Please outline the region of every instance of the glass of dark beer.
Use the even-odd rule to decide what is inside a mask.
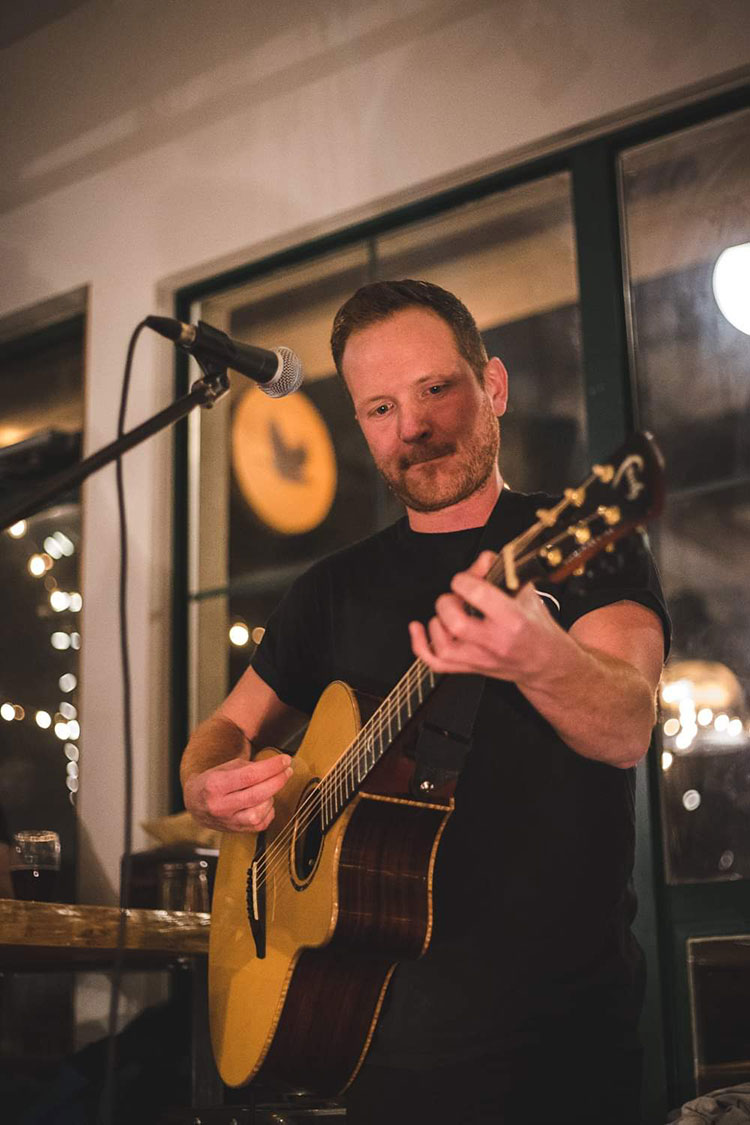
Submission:
[[[47,902],[55,901],[60,867],[60,836],[52,830],[23,830],[15,833],[11,858],[11,877],[16,898],[20,899]]]

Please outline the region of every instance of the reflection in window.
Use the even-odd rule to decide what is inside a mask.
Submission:
[[[747,561],[750,549],[750,352],[747,335],[722,312],[715,295],[716,263],[726,259],[727,250],[750,243],[750,112],[743,111],[626,152],[621,167],[633,329],[633,349],[641,423],[655,432],[667,460],[668,504],[656,534],[660,566],[674,622],[674,650],[662,691],[662,788],[668,873],[672,882],[750,877],[750,848],[745,831],[750,804],[750,596],[747,585]],[[734,309],[738,298],[725,292],[724,307]],[[742,270],[732,275],[742,284]]]

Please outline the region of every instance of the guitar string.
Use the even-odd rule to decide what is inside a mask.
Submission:
[[[425,675],[429,677],[432,670],[421,661],[416,661],[365,725],[322,780],[311,792],[262,858],[269,878],[278,868],[278,861],[285,862],[288,844],[295,833],[302,833],[332,795],[338,796],[339,785],[343,794],[346,789],[346,798],[351,795],[348,781],[352,782],[352,793],[356,788],[355,778],[360,782],[359,767],[367,755],[356,757],[365,742],[365,751],[374,726],[380,725],[382,747],[382,732],[386,719],[390,722],[391,715],[397,714],[413,692],[414,682],[424,681]],[[525,544],[547,529],[542,524],[533,526],[517,539]],[[499,556],[488,572],[488,578],[499,577],[496,572],[504,572],[503,556]],[[546,548],[555,545],[570,532],[568,527],[545,543]],[[517,565],[521,566],[536,559],[538,551],[517,560]],[[599,516],[598,510],[578,522],[589,523]],[[567,501],[561,501],[558,507],[564,507]],[[412,717],[410,712],[407,721]]]
[[[375,726],[380,726],[382,746],[382,732],[385,721],[397,716],[404,703],[408,704],[415,685],[419,686],[434,673],[422,660],[416,660],[343,752],[319,784],[315,785],[308,796],[262,857],[266,870],[265,879],[278,869],[278,861],[285,862],[287,848],[295,833],[301,834],[331,796],[337,795],[337,788],[346,789],[346,798],[351,795],[347,781],[352,780],[352,793],[355,788],[355,776],[359,782],[358,767],[366,758],[367,744]],[[511,543],[512,548],[525,547],[548,528],[540,520]],[[491,580],[503,576],[505,569],[503,555],[499,553],[486,576]],[[570,528],[566,528],[544,543],[546,548],[553,547],[570,533]],[[521,567],[537,558],[539,551],[515,559],[516,566]],[[549,511],[557,518],[559,512],[572,503],[564,498]],[[580,519],[578,524],[589,524],[601,514],[595,511],[589,515]],[[364,742],[366,754],[358,756]],[[407,716],[406,723],[412,718],[411,711]]]
[[[374,727],[380,725],[382,742],[382,732],[386,718],[390,722],[391,717],[398,714],[413,692],[414,684],[434,673],[419,659],[414,663],[342,753],[320,783],[314,787],[309,795],[272,844],[262,858],[268,879],[278,868],[278,863],[286,861],[287,848],[295,832],[302,833],[332,795],[338,796],[338,789],[350,796],[348,780],[352,782],[352,792],[356,789],[355,777],[359,782],[358,768],[367,755],[356,757],[365,742],[365,751]],[[548,528],[540,522],[529,529],[511,544],[521,543],[525,546]],[[488,573],[487,578],[501,577],[505,569],[502,554],[498,556]],[[571,532],[567,527],[544,544],[548,548],[557,544]],[[540,552],[536,551],[516,560],[516,565],[522,566],[534,560]],[[578,523],[590,523],[601,514],[597,511],[580,519]],[[557,504],[557,510],[565,507],[569,501],[564,499]],[[406,722],[412,718],[411,712],[407,715]]]

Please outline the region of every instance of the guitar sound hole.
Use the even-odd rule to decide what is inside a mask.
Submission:
[[[299,889],[308,883],[316,868],[323,842],[323,830],[319,803],[317,799],[318,779],[313,779],[302,793],[295,816],[295,826],[292,850],[292,877],[294,885]]]

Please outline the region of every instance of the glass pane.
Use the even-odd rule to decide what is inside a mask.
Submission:
[[[746,828],[750,792],[748,700],[750,689],[750,600],[746,580],[750,527],[750,323],[737,313],[750,312],[750,266],[746,265],[750,244],[750,113],[744,111],[628,151],[621,160],[621,180],[633,325],[632,339],[641,424],[654,431],[667,459],[668,505],[655,537],[663,580],[674,618],[674,647],[662,689],[662,791],[667,871],[672,882],[750,877],[750,856]]]
[[[516,489],[558,491],[582,477],[587,469],[585,412],[580,337],[577,270],[568,174],[561,174],[517,187],[377,240],[377,266],[380,277],[423,277],[457,294],[472,312],[481,330],[489,353],[499,355],[510,372],[509,409],[502,423],[502,469],[506,481]]]
[[[74,901],[76,832],[75,801],[78,788],[80,720],[77,687],[82,609],[79,575],[81,533],[78,491],[63,496],[52,506],[0,533],[0,776],[0,812],[10,831],[41,827],[57,831],[61,839],[61,882],[57,898]],[[79,322],[69,331],[7,342],[0,346],[0,400],[5,404],[0,425],[0,502],[16,499],[80,457],[83,410],[83,322]]]

